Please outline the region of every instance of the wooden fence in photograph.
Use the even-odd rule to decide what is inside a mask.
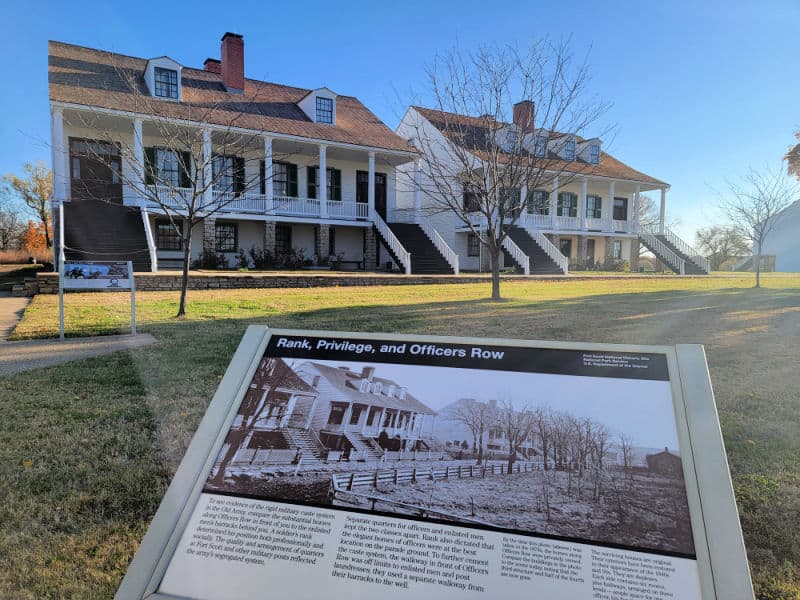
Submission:
[[[373,472],[360,471],[356,472],[333,474],[331,478],[331,491],[334,498],[339,491],[350,491],[362,488],[376,488],[383,484],[397,484],[412,483],[423,480],[430,481],[469,478],[484,478],[488,476],[515,474],[537,471],[543,469],[543,462],[516,462],[510,472],[506,464],[478,465],[456,465],[437,467],[421,467],[399,468],[384,470],[377,469]]]

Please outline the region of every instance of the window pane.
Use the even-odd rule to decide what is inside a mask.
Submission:
[[[333,124],[333,100],[329,98],[317,97],[316,100],[316,121],[322,123],[326,123]]]
[[[237,248],[237,225],[233,223],[217,223],[215,226],[215,249],[219,252],[235,252]]]
[[[177,71],[169,69],[160,68],[156,67],[154,70],[155,90],[155,96],[176,99],[178,98],[178,94]]]

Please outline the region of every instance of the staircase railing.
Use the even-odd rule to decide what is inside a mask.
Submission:
[[[376,228],[390,249],[395,254],[402,264],[401,265],[404,269],[405,274],[411,274],[411,254],[407,251],[382,218],[377,213],[373,212],[372,216],[372,220]]]
[[[455,274],[459,275],[459,259],[458,255],[446,242],[434,227],[428,223],[421,220],[418,224],[426,235],[433,243],[453,269]]]
[[[140,210],[143,222],[143,225],[148,247],[152,272],[157,272],[158,268],[158,264],[157,249],[150,224],[148,212],[146,207],[146,203],[142,201],[140,206]]]
[[[678,271],[680,275],[685,275],[685,263],[684,259],[677,255],[653,234],[642,231],[639,235],[642,242],[651,250],[658,255],[658,258]]]
[[[530,257],[523,252],[522,249],[509,237],[507,236],[503,239],[502,246],[523,269],[524,275],[530,275]]]
[[[526,218],[519,221],[525,230],[548,256],[552,260],[554,261],[564,274],[567,274],[569,269],[569,260],[561,253],[560,249],[553,244],[542,232],[534,228],[529,220]]]
[[[650,234],[660,234],[664,236],[666,240],[699,267],[707,273],[710,273],[710,261],[694,248],[668,228],[664,228],[664,232],[660,232],[658,224],[652,224],[643,228]]]
[[[731,271],[738,271],[742,268],[749,263],[751,263],[751,268],[753,265],[755,260],[755,256],[745,256],[736,261],[731,268]]]

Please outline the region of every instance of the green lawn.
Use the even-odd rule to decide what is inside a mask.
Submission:
[[[502,288],[507,300],[495,304],[487,300],[488,284],[214,291],[190,292],[187,319],[175,320],[177,293],[138,293],[139,328],[158,338],[156,346],[0,379],[0,474],[4,483],[0,491],[0,597],[107,597],[113,593],[247,324],[261,323],[279,327],[424,333],[655,344],[698,342],[706,345],[749,553],[761,599],[800,598],[800,416],[800,373],[797,368],[800,333],[800,275],[766,275],[764,289],[754,290],[752,275],[688,279],[679,278],[505,283]],[[67,335],[124,332],[129,324],[127,294],[69,294],[66,300]],[[57,335],[57,297],[37,296],[14,334],[17,339]]]

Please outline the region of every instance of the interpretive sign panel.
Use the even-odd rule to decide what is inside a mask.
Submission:
[[[129,262],[65,262],[64,269],[64,289],[98,289],[123,290],[131,288],[131,270]]]
[[[348,597],[377,593],[386,598],[671,599],[752,598],[752,590],[710,387],[701,346],[645,347],[249,329],[119,591],[118,597],[247,598],[262,596],[266,589],[287,590],[293,598]]]

